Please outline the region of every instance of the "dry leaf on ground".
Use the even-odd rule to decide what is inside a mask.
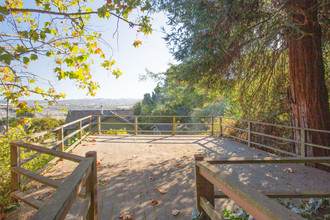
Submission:
[[[156,200],[152,200],[152,205],[155,206],[159,205],[159,202]]]
[[[98,182],[99,185],[103,185],[104,184],[110,180],[110,178],[106,178],[104,179],[100,179]]]
[[[134,215],[129,213],[130,212],[124,212],[119,218],[123,220],[130,220],[134,219]]]
[[[96,166],[97,165],[98,168],[101,164],[100,162],[97,162]]]
[[[71,173],[71,171],[67,170],[68,171],[64,171],[64,173]]]
[[[52,190],[48,192],[48,197],[46,198],[50,198],[51,196],[55,191],[56,190]]]
[[[180,210],[175,209],[173,210],[172,211],[172,215],[175,216],[179,215],[180,211]]]
[[[294,171],[290,168],[286,168],[284,171],[288,173],[294,173]]]
[[[155,179],[151,176],[149,176],[149,180],[155,181],[153,180]]]
[[[34,199],[39,200],[41,200],[42,197],[40,193],[39,195],[34,197]]]
[[[2,220],[6,218],[7,217],[5,213],[1,213],[0,216],[0,220]]]
[[[167,192],[166,190],[159,188],[155,188],[157,189],[159,193],[164,194],[168,193]]]

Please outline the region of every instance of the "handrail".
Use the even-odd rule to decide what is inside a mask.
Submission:
[[[96,152],[87,152],[85,157],[67,153],[71,149],[76,146],[87,136],[88,132],[83,137],[82,132],[90,126],[91,116],[88,116],[53,129],[35,134],[12,142],[10,143],[11,161],[11,196],[24,202],[38,210],[34,216],[30,219],[64,219],[77,196],[90,200],[83,204],[87,204],[86,211],[82,217],[86,217],[86,219],[97,219],[97,187]],[[46,154],[57,157],[53,162],[64,159],[80,163],[66,179],[64,182],[51,179],[34,172],[32,172],[21,167],[23,164],[38,157],[41,154]],[[56,189],[50,198],[43,204],[42,204],[37,200],[28,197],[20,191],[20,176],[24,176],[35,181],[40,182]],[[29,143],[26,141],[54,132],[54,131],[58,131],[58,140],[56,140],[51,144],[50,148]],[[21,161],[20,161],[20,148],[28,149],[37,152],[24,160],[22,165]],[[64,137],[63,136],[63,128],[76,123],[78,123],[78,129],[74,132]],[[64,150],[64,142],[75,135],[79,137],[68,149]],[[83,186],[86,186],[85,195],[79,194]],[[88,119],[89,119],[89,124],[82,126],[82,121]],[[54,149],[58,145],[59,147],[58,151]]]
[[[228,197],[234,200],[238,205],[251,214],[254,218],[259,219],[303,219],[303,218],[287,209],[275,201],[266,197],[275,198],[295,198],[296,194],[306,197],[311,196],[311,197],[326,198],[329,196],[329,192],[300,191],[296,193],[286,191],[286,192],[269,191],[261,193],[256,190],[241,183],[212,164],[229,164],[280,163],[319,163],[321,162],[330,163],[330,157],[296,158],[275,158],[271,157],[255,158],[234,158],[236,157],[213,159],[206,158],[202,155],[195,155],[195,171],[196,191],[197,209],[212,219],[222,219],[221,214],[214,207],[215,199]],[[214,186],[221,190],[223,194],[215,193]]]

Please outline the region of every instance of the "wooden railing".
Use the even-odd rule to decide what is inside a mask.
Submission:
[[[308,132],[324,133],[330,135],[330,131],[304,128],[260,122],[215,116],[150,116],[122,115],[97,115],[91,117],[98,119],[90,124],[97,127],[96,132],[100,133],[108,131],[101,129],[102,125],[125,125],[129,124],[135,129],[127,130],[126,131],[135,135],[142,134],[150,134],[157,133],[157,131],[151,130],[138,130],[139,126],[166,125],[172,126],[171,130],[158,131],[158,133],[175,135],[180,134],[207,134],[227,137],[246,143],[249,147],[254,146],[258,146],[265,149],[288,156],[300,156],[305,157],[307,154],[307,147],[315,147],[330,150],[330,146],[324,146],[308,142],[306,137]],[[279,129],[286,129],[290,130],[285,134],[293,134],[294,131],[300,131],[300,139],[298,140],[286,137],[282,137],[276,134],[272,134],[262,133],[253,129],[258,126],[267,126]],[[171,120],[171,123],[145,122],[139,122],[141,118],[161,118]],[[108,122],[103,122],[103,118],[120,118],[124,119],[129,118],[134,118],[134,121],[118,122],[114,123]],[[301,146],[299,155],[295,150],[282,149],[275,146],[282,145],[290,145],[288,144]],[[202,119],[207,122],[199,123],[184,123],[179,121],[187,118],[191,119],[196,118]],[[202,126],[208,129],[190,130],[179,130],[183,126]],[[265,138],[274,141],[273,145],[257,142],[254,137]],[[231,122],[237,122],[242,123],[243,127],[234,127]],[[237,131],[241,133],[240,135],[232,135],[233,131]],[[276,142],[281,141],[280,144]]]
[[[31,219],[64,219],[77,196],[84,199],[79,216],[89,219],[97,219],[97,168],[96,163],[97,159],[96,152],[91,151],[86,153],[85,157],[78,156],[68,153],[70,151],[81,142],[81,140],[89,134],[87,131],[83,137],[82,133],[88,126],[90,132],[90,123],[85,126],[81,126],[83,120],[91,118],[87,117],[50,130],[33,135],[10,143],[11,157],[11,196],[16,199],[20,200],[39,210]],[[31,180],[36,181],[56,189],[49,199],[43,203],[20,191],[20,184],[21,175]],[[44,169],[59,160],[63,159],[73,161],[79,164],[67,178],[63,181],[55,180],[44,176],[40,174]],[[41,155],[39,154],[45,154],[57,157],[37,172],[32,172],[22,167],[23,165]],[[28,143],[51,133],[57,132],[57,139],[48,146],[40,146],[36,144]],[[64,137],[63,129],[76,123],[79,127],[76,131]],[[24,160],[20,159],[21,149],[26,149],[37,152]],[[77,140],[73,142],[71,146],[65,147],[66,141],[75,136],[77,134]],[[85,194],[80,193],[84,185],[85,187]]]
[[[299,156],[298,159],[293,158],[293,161],[305,161],[300,163],[313,163],[317,161],[309,158],[302,160],[300,156],[305,157],[305,153],[306,146],[322,148],[330,151],[330,147],[307,142],[306,138],[306,132],[313,132],[330,133],[330,131],[324,131],[320,130],[299,128],[288,126],[265,123],[243,120],[239,120],[215,116],[141,116],[131,115],[127,116],[107,115],[91,115],[69,123],[51,130],[35,134],[11,143],[11,179],[12,197],[23,201],[35,208],[39,209],[35,218],[46,219],[63,218],[67,213],[76,196],[86,198],[84,205],[90,208],[83,208],[80,210],[88,210],[89,216],[96,218],[97,210],[96,158],[96,154],[90,152],[84,157],[73,155],[68,153],[92,132],[101,133],[108,130],[102,130],[102,125],[125,125],[129,124],[135,129],[126,130],[134,135],[143,134],[151,134],[154,130],[142,130],[139,126],[162,125],[171,125],[172,129],[163,132],[174,135],[179,134],[208,134],[229,137],[247,143],[248,146],[257,145],[284,154],[291,156]],[[31,180],[37,181],[57,189],[53,195],[42,205],[39,201],[31,199],[20,192],[21,176],[24,176]],[[64,159],[74,161],[80,164],[64,182],[56,181],[45,177],[39,174],[56,162]],[[301,140],[296,140],[271,134],[266,134],[253,130],[253,126],[257,124],[298,130],[301,130]],[[301,146],[301,155],[271,146],[256,142],[251,139],[251,135],[286,141],[292,143],[299,143]],[[48,154],[56,157],[42,168],[35,173],[21,167],[42,154]],[[196,161],[196,179],[200,179],[206,171],[202,171],[200,176],[198,170],[206,170],[203,168],[211,166],[215,162]],[[50,134],[55,134],[56,138],[51,143],[38,146],[32,142]],[[143,122],[139,122],[140,118],[147,118],[168,118],[172,123]],[[206,204],[202,197],[208,199],[213,191],[209,194],[198,188],[197,192],[202,193],[197,198],[200,207],[201,201]],[[29,149],[37,152],[26,158],[21,159],[21,148]],[[180,126],[202,126],[208,129],[181,131]],[[204,123],[183,123],[182,120],[188,118],[200,118],[204,119]],[[247,126],[246,128],[238,127],[234,127],[224,121],[232,120],[241,122]],[[104,122],[104,119],[111,117],[120,118],[122,122]],[[246,135],[234,136],[227,130],[238,130]],[[81,188],[86,183],[86,195],[80,194]],[[289,194],[265,194],[268,196],[274,195],[278,197],[283,196],[288,196]],[[318,163],[324,162],[328,163],[330,160],[321,158]],[[205,188],[202,185],[212,186],[204,181],[200,187]],[[219,195],[214,195],[209,198],[220,198]],[[134,118],[134,122],[124,118]],[[71,133],[67,134],[70,126]],[[309,192],[304,194],[310,196]],[[85,216],[84,212],[81,216]],[[211,181],[212,184],[217,185]]]
[[[235,201],[238,205],[249,213],[255,218],[264,220],[271,219],[281,219],[285,220],[290,219],[303,219],[302,217],[294,213],[270,198],[328,198],[330,195],[329,191],[322,192],[320,191],[275,191],[258,191],[241,183],[216,167],[214,164],[255,164],[278,163],[330,163],[330,157],[289,158],[275,158],[271,157],[257,158],[239,158],[235,157],[231,158],[209,159],[203,157],[203,155],[195,155],[195,167],[196,193],[197,209],[204,214],[204,219],[225,219],[222,215],[215,207],[215,199],[224,198],[229,198]],[[215,187],[219,189],[223,193],[215,193]]]

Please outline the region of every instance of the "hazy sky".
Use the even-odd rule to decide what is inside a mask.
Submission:
[[[113,37],[116,27],[117,20],[113,17],[112,21],[101,22],[96,18],[90,27],[101,32],[104,39],[111,44],[112,49],[104,47],[102,50],[108,54],[113,54],[113,59],[116,60],[116,67],[120,68],[122,72],[122,76],[117,79],[96,63],[92,68],[92,74],[95,81],[99,82],[100,87],[97,91],[95,98],[143,98],[144,93],[151,93],[157,83],[151,81],[139,82],[139,75],[144,74],[146,69],[155,72],[162,72],[166,70],[169,63],[174,61],[163,39],[164,35],[161,30],[161,27],[166,26],[166,16],[162,14],[152,14],[153,34],[146,36],[140,33],[137,36],[136,29],[129,28],[128,24],[124,22],[119,22],[119,36]],[[90,96],[86,96],[86,92],[76,87],[74,81],[66,80],[57,81],[53,71],[54,65],[52,61],[48,60],[43,61],[39,62],[31,63],[31,68],[34,72],[39,74],[52,81],[56,91],[67,94],[66,99],[93,98]],[[142,40],[142,45],[136,49],[132,44],[135,40]],[[34,97],[29,97],[33,99]]]

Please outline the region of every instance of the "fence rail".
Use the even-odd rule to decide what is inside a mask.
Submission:
[[[97,219],[97,211],[96,154],[91,151],[83,157],[68,153],[92,132],[100,133],[108,131],[102,128],[106,125],[129,125],[133,128],[126,130],[134,135],[143,134],[154,134],[155,130],[146,129],[142,130],[140,126],[163,125],[170,125],[172,129],[158,132],[166,134],[205,134],[229,137],[247,143],[248,146],[257,145],[270,150],[294,157],[277,159],[272,158],[252,159],[245,158],[210,160],[196,159],[196,180],[198,208],[205,211],[211,218],[217,219],[220,214],[214,211],[214,198],[232,197],[232,194],[225,193],[221,194],[214,194],[214,186],[220,187],[224,183],[218,184],[224,179],[232,181],[229,177],[223,176],[219,177],[219,171],[215,169],[213,164],[238,163],[324,163],[329,164],[329,159],[325,157],[314,158],[306,157],[306,146],[330,150],[330,147],[307,142],[306,132],[330,133],[329,131],[293,127],[289,126],[235,119],[216,116],[147,116],[125,115],[121,116],[115,115],[91,115],[50,130],[31,135],[11,143],[11,195],[15,198],[23,201],[33,207],[39,209],[33,219],[49,219],[64,218],[73,202],[77,196],[85,198],[83,210],[88,212],[80,214],[91,219]],[[57,189],[55,193],[43,204],[38,201],[27,196],[20,191],[21,175]],[[64,182],[56,181],[45,177],[39,174],[59,160],[65,159],[79,163],[77,168],[73,172]],[[278,213],[269,212],[260,202],[265,200],[263,194],[269,197],[288,197],[293,198],[298,195],[307,197],[308,196],[321,197],[330,195],[323,192],[316,193],[312,192],[253,192],[252,196],[255,206],[259,209],[267,211],[255,214],[262,216],[274,216]],[[253,125],[272,126],[279,128],[300,130],[301,139],[299,140],[268,134],[253,130]],[[300,154],[257,142],[252,138],[257,137],[274,139],[278,141],[286,141],[282,144],[294,143],[300,145]],[[23,168],[24,165],[42,154],[47,154],[56,157],[36,173]],[[39,146],[33,143],[38,139],[51,134],[56,135],[55,140],[50,144]],[[28,149],[37,153],[21,160],[21,149]],[[145,118],[165,118],[168,122],[148,122]],[[227,121],[234,121],[243,123],[245,127],[236,127]],[[119,118],[122,122],[109,122],[104,120],[108,118]],[[250,197],[245,198],[249,198],[243,208],[251,210]],[[86,185],[86,195],[80,193],[82,186]],[[234,130],[243,134],[235,135],[229,131]],[[193,129],[187,130],[181,130],[185,126]],[[244,191],[242,195],[249,196],[249,192]],[[67,134],[70,127],[72,132]],[[195,128],[202,125],[202,129]],[[143,117],[145,121],[139,122]],[[188,121],[189,118],[196,121]],[[133,121],[126,118],[135,119]]]
[[[79,214],[81,218],[92,219],[97,219],[97,170],[96,165],[97,157],[96,152],[91,151],[86,153],[85,157],[80,156],[68,153],[70,151],[81,142],[89,133],[88,131],[83,137],[83,131],[90,125],[82,126],[82,120],[90,119],[90,116],[48,131],[39,133],[10,143],[11,157],[11,196],[15,199],[20,200],[39,210],[31,219],[64,219],[77,196],[84,199],[82,210]],[[56,157],[50,164],[63,159],[72,161],[79,164],[67,178],[63,182],[49,178],[39,174],[44,168],[36,172],[32,172],[22,167],[25,164],[39,156],[41,154],[46,154]],[[20,184],[21,175],[31,180],[36,181],[56,189],[49,199],[42,203],[20,191]],[[53,133],[57,131],[57,138],[49,147],[28,143],[45,135]],[[74,132],[64,137],[63,129],[72,124],[78,124],[78,129]],[[21,161],[20,154],[22,148],[37,152]],[[65,150],[65,141],[77,135],[76,140]],[[80,193],[84,185],[86,189],[84,194]]]
[[[309,198],[314,197],[323,198],[327,198],[330,196],[330,192],[300,191],[293,192],[281,191],[273,191],[261,192],[253,189],[241,183],[216,167],[214,164],[254,164],[277,163],[318,163],[322,162],[326,163],[330,163],[330,157],[294,158],[275,158],[271,157],[257,158],[230,158],[208,159],[201,155],[195,155],[195,172],[197,209],[206,215],[206,219],[225,219],[222,215],[215,207],[215,199],[224,198],[229,198],[235,201],[238,205],[251,214],[254,218],[266,220],[269,219],[303,219],[302,217],[294,213],[270,198],[303,198],[301,197]],[[215,193],[215,187],[222,191],[222,193]]]

